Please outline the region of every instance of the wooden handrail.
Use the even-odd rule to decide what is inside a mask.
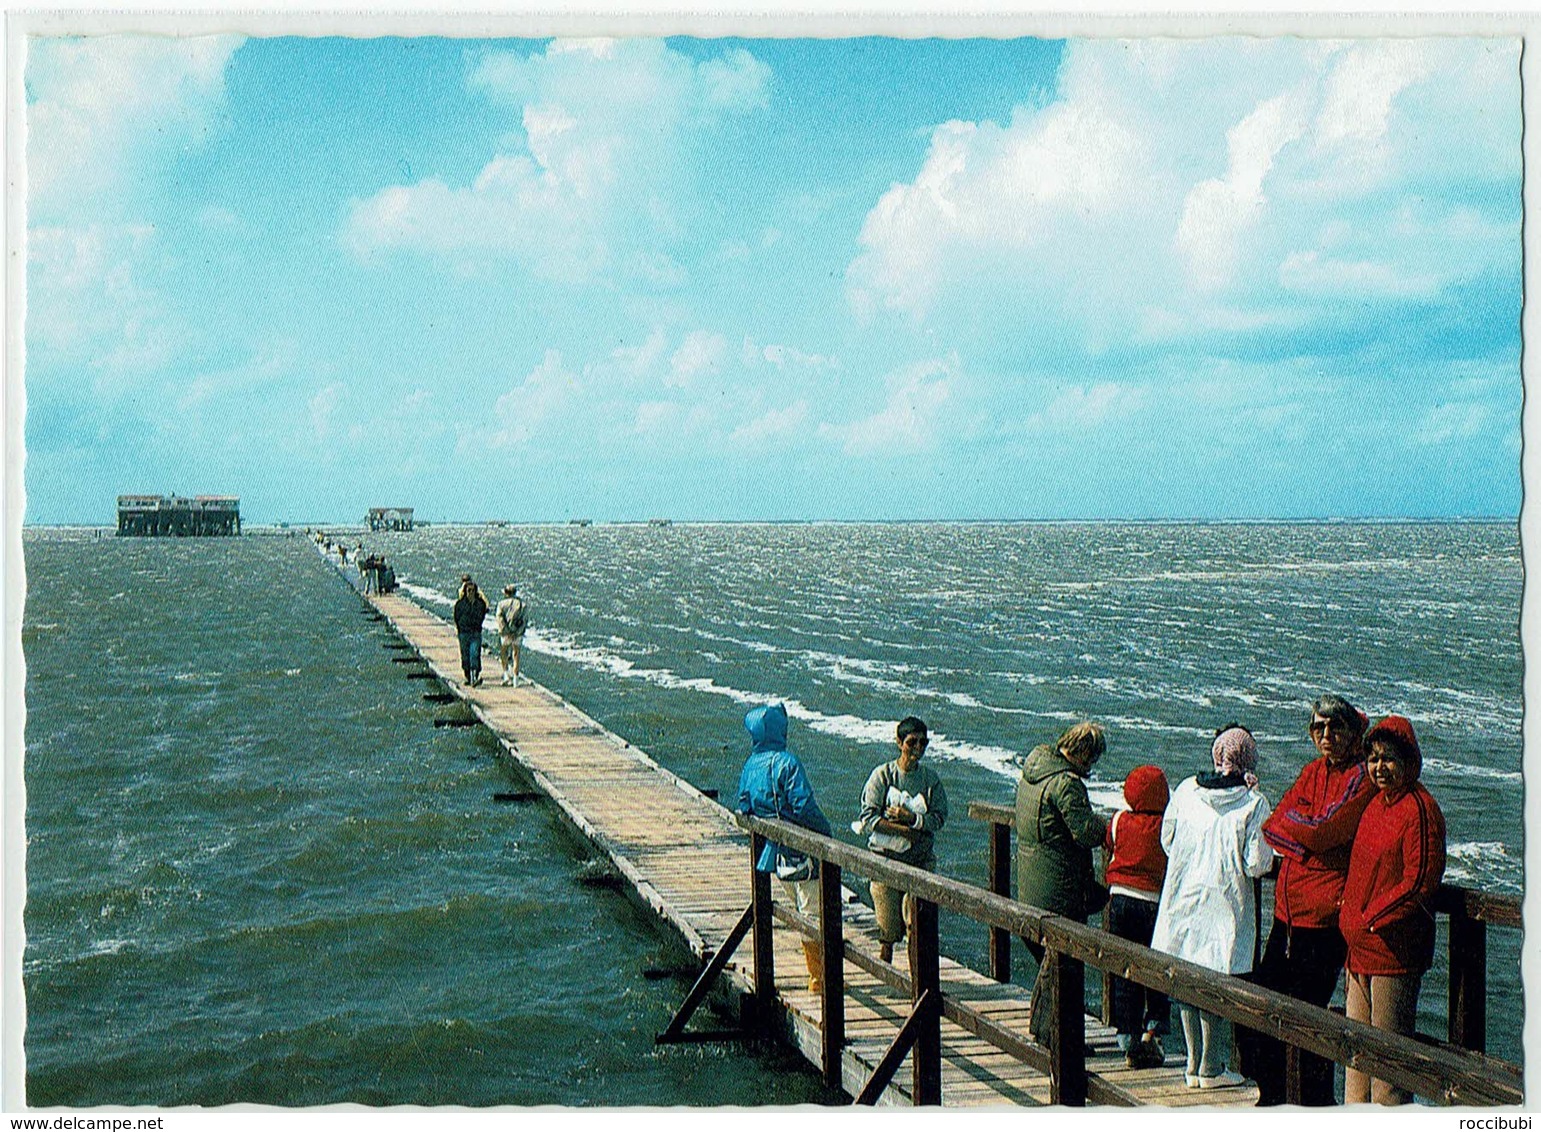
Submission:
[[[1433,911],[1462,916],[1499,927],[1523,928],[1522,903],[1520,898],[1447,884],[1442,884],[1433,898]],[[966,812],[970,818],[1015,829],[1015,811],[1013,806],[985,801],[970,801]]]
[[[1480,1053],[1486,1050],[1486,926],[1523,928],[1521,899],[1453,885],[1441,885],[1431,902],[1434,912],[1449,915],[1447,1037],[1451,1044]],[[968,816],[990,824],[991,890],[1009,895],[1010,842],[1015,823],[1015,807],[975,800],[968,805]],[[1001,943],[996,932],[992,932],[992,971],[1001,968],[1009,972],[1009,943]],[[1258,916],[1262,916],[1262,901],[1258,901]],[[1278,865],[1268,876],[1277,877]],[[1261,925],[1257,937],[1261,945]]]
[[[1518,1066],[1441,1043],[1419,1041],[1357,1022],[1229,975],[1219,973],[970,884],[898,862],[788,823],[738,814],[735,821],[752,834],[837,865],[994,928],[1037,941],[1061,955],[1119,975],[1292,1045],[1357,1069],[1419,1095],[1445,1104],[1514,1105],[1523,1103],[1522,1077]]]

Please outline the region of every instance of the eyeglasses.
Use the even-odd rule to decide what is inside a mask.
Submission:
[[[929,738],[923,735],[911,734],[900,741],[901,745],[907,747],[915,746],[924,749],[929,745]]]
[[[1337,734],[1350,734],[1353,729],[1347,722],[1335,719],[1327,720],[1313,720],[1309,726],[1309,731],[1313,736],[1320,735],[1330,732]]]

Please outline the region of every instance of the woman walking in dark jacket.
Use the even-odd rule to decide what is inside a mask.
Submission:
[[[481,635],[484,620],[488,611],[488,604],[469,575],[463,575],[459,596],[453,607],[453,616],[458,638],[463,673],[466,685],[470,687],[480,686],[481,680]]]

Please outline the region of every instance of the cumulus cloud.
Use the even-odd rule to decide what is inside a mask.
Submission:
[[[774,441],[786,441],[799,439],[809,431],[811,416],[810,408],[807,400],[799,399],[791,404],[781,407],[767,408],[757,416],[741,424],[730,433],[729,442],[736,446],[755,446]]]
[[[687,336],[671,358],[669,372],[665,378],[665,385],[683,388],[691,386],[700,375],[720,373],[728,353],[726,340],[722,335],[702,330],[693,332]]]
[[[165,259],[155,230],[147,224],[125,223],[64,227],[42,226],[31,229],[28,238],[28,314],[26,326],[29,350],[39,350],[59,362],[82,365],[104,378],[158,370],[185,344],[187,332],[156,287],[145,277],[157,275]]]
[[[507,448],[525,445],[538,433],[543,423],[571,408],[581,395],[583,384],[579,376],[567,368],[559,351],[548,349],[538,365],[514,388],[496,399],[493,409],[495,427],[488,441],[495,448]]]
[[[1043,409],[1028,416],[1023,424],[1024,432],[1039,433],[1054,430],[1088,430],[1114,419],[1132,416],[1145,406],[1147,398],[1145,389],[1105,380],[1087,386],[1073,385],[1058,390]]]
[[[230,59],[244,39],[233,36],[171,37],[140,35],[111,35],[79,38],[30,37],[25,72],[27,95],[27,178],[29,215],[38,218],[87,203],[120,207],[131,178],[170,161],[189,148],[200,146],[216,127],[225,96],[225,72]]]
[[[1384,41],[1240,40],[1072,41],[1066,45],[1055,96],[1040,106],[1019,106],[1007,123],[952,121],[936,127],[920,168],[877,200],[862,224],[859,253],[847,267],[847,292],[855,311],[869,319],[888,312],[932,326],[982,329],[997,337],[1016,321],[1029,344],[1093,353],[1156,327],[1165,338],[1206,338],[1214,321],[1269,324],[1335,317],[1344,298],[1400,300],[1441,296],[1481,275],[1512,269],[1518,250],[1519,119],[1518,40],[1430,39]],[[1472,240],[1447,234],[1460,223],[1472,225]]]
[[[1494,415],[1490,405],[1458,402],[1437,404],[1425,413],[1415,428],[1413,438],[1416,443],[1428,446],[1444,445],[1453,440],[1467,440],[1483,432]]]
[[[918,363],[889,378],[889,394],[886,404],[872,415],[847,424],[824,423],[819,426],[819,435],[840,443],[848,454],[862,456],[902,450],[930,450],[937,446],[939,433],[945,432],[944,408],[952,397],[956,364],[955,360]]]
[[[618,270],[660,286],[679,286],[684,276],[678,263],[661,247],[688,234],[694,158],[710,129],[725,117],[748,113],[765,103],[769,70],[741,48],[698,64],[656,40],[558,40],[531,56],[497,50],[478,57],[468,77],[471,88],[518,115],[522,146],[494,154],[469,184],[455,185],[437,177],[387,188],[351,206],[344,240],[362,257],[383,249],[399,248],[454,258],[494,255],[511,257],[547,279],[581,281]]]

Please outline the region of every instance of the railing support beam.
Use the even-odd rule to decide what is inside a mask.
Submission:
[[[1448,1040],[1453,1044],[1478,1052],[1485,1052],[1486,1010],[1486,923],[1462,913],[1454,913],[1450,916],[1449,947],[1449,965]]]
[[[1050,1034],[1050,1104],[1084,1108],[1087,1097],[1087,1078],[1085,1054],[1084,968],[1082,962],[1049,948],[1044,957],[1048,977],[1043,986],[1050,996],[1048,1006],[1052,1013],[1052,1028]]]
[[[840,867],[825,861],[820,868],[820,946],[823,969],[821,1055],[823,1077],[827,1086],[834,1089],[843,1088],[842,1060],[845,1043],[844,941]]]
[[[764,836],[756,833],[751,836],[751,864],[753,927],[754,980],[752,1026],[763,1032],[770,1028],[776,1002],[773,931],[774,923],[770,875],[757,869],[756,865],[767,842]]]
[[[990,892],[1011,898],[1012,864],[1012,829],[1009,825],[992,823],[990,827],[989,858]],[[1010,982],[1012,974],[1011,932],[992,926],[989,933],[989,961],[991,978],[999,982]]]
[[[908,901],[912,911],[908,946],[914,1013],[922,1014],[922,1003],[929,1001],[939,1003],[941,998],[939,952],[938,909],[934,903],[915,897]],[[942,1054],[940,1024],[942,1010],[926,1008],[917,1034],[912,1060],[913,1078],[912,1095],[915,1106],[942,1104],[941,1086]]]

